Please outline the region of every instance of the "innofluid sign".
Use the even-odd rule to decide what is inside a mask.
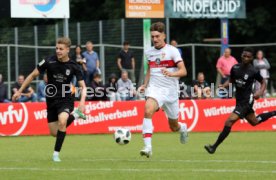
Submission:
[[[171,18],[246,18],[246,9],[245,0],[166,0],[165,3],[165,16]]]
[[[70,17],[69,6],[69,0],[11,0],[11,17],[14,18],[68,18]]]

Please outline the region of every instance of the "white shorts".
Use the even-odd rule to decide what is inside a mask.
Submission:
[[[160,88],[152,87],[148,87],[146,90],[146,97],[150,97],[156,100],[160,109],[161,107],[165,112],[166,114],[169,119],[178,119],[179,115],[179,102],[177,92],[173,92],[172,94],[169,90],[167,90]],[[177,91],[176,89],[175,91]]]

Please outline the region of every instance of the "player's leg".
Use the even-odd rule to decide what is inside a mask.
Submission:
[[[179,132],[180,134],[180,141],[183,145],[184,144],[188,141],[188,137],[187,126],[185,123],[182,123],[178,122],[179,112],[179,101],[177,100],[171,103],[164,103],[164,105],[162,107],[164,110],[168,118],[168,120],[171,131],[175,132]]]
[[[254,112],[252,109],[253,112],[249,113],[246,117],[246,120],[253,126],[255,126],[263,122],[264,122],[270,118],[276,115],[276,111],[273,111],[265,113],[260,114],[256,117],[255,113]]]
[[[235,113],[233,113],[235,112],[231,113],[227,120],[226,119],[225,125],[222,131],[219,135],[216,141],[213,145],[206,145],[204,146],[207,151],[211,154],[213,154],[216,150],[216,149],[227,137],[231,131],[231,128],[240,117]]]
[[[68,112],[62,112],[58,114],[58,128],[57,132],[55,145],[54,150],[53,157],[53,161],[57,162],[61,161],[59,157],[59,153],[62,147],[66,134],[66,128],[67,120],[69,116]]]
[[[48,125],[49,130],[51,135],[54,137],[58,136],[57,135],[58,127],[58,120],[54,121],[56,122],[49,122]]]
[[[149,98],[146,100],[145,107],[145,111],[143,123],[142,127],[142,131],[144,143],[144,147],[140,152],[141,155],[144,156],[150,157],[152,153],[152,145],[151,143],[153,130],[152,117],[153,115],[158,109],[159,108],[158,103],[155,99],[151,98]]]

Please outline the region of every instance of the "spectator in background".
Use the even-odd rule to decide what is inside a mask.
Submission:
[[[117,64],[122,74],[122,71],[127,71],[129,75],[132,82],[134,83],[136,82],[135,73],[135,60],[133,52],[129,50],[129,42],[125,41],[123,44],[123,48],[119,53],[117,60]]]
[[[73,53],[72,60],[76,62],[77,62],[81,70],[83,77],[84,80],[86,80],[87,69],[86,64],[86,60],[84,56],[82,54],[82,50],[81,45],[77,45],[75,48],[74,55]],[[74,78],[74,80],[75,82],[72,84],[76,85],[77,83],[76,84],[76,78]]]
[[[110,101],[115,101],[119,99],[117,96],[118,83],[117,85],[117,83],[118,79],[116,75],[117,74],[112,73],[109,78],[109,79],[108,83],[105,84],[105,88],[107,96],[108,97]]]
[[[182,49],[176,46],[178,45],[178,44],[176,40],[172,39],[170,43],[171,45],[177,48],[181,56],[182,56]]]
[[[46,102],[45,89],[48,82],[47,74],[45,73],[43,76],[43,80],[39,83],[37,91],[37,98],[39,102]]]
[[[4,83],[2,74],[0,74],[0,103],[6,103],[10,102],[8,99],[7,91],[7,87]]]
[[[236,64],[238,63],[236,59],[232,56],[231,55],[231,50],[230,48],[226,48],[223,55],[218,59],[216,66],[218,72],[221,76],[221,80],[220,84],[224,84],[227,80],[229,80],[231,68]],[[225,98],[229,97],[230,96],[225,96],[221,94],[219,95],[222,96]],[[227,88],[226,86],[225,88]]]
[[[265,59],[264,54],[262,50],[258,50],[256,54],[256,59],[253,60],[253,64],[255,68],[259,70],[261,75],[266,82],[266,84],[268,84],[268,80],[270,76],[269,74],[270,64],[266,58]],[[261,84],[257,81],[256,80],[255,87],[256,91],[258,91],[259,90],[261,86],[260,86]],[[269,96],[268,95],[268,94],[266,90],[265,91],[263,97]]]
[[[96,73],[100,73],[99,66],[100,64],[97,52],[93,51],[93,43],[91,41],[87,41],[86,44],[86,51],[82,53],[83,56],[86,60],[87,73],[86,76],[86,82],[87,86],[91,86],[91,83],[93,79],[93,75]]]
[[[194,91],[197,96],[197,98],[209,98],[211,94],[211,90],[209,84],[205,81],[205,77],[203,72],[199,72],[197,76],[197,80],[194,80],[193,83]]]
[[[28,85],[22,92],[20,98],[18,98],[17,102],[26,102],[30,101],[35,102],[37,101],[37,96],[32,87]],[[25,79],[24,75],[19,75],[18,78],[17,82],[13,85],[12,90],[12,94],[15,94],[21,87]]]
[[[93,76],[93,79],[91,83],[92,92],[94,93],[90,94],[87,91],[88,95],[88,100],[95,101],[103,101],[107,100],[107,98],[105,92],[105,88],[103,84],[102,83],[101,76],[100,74],[96,72]]]
[[[123,71],[122,70],[121,77],[118,81],[118,88],[117,92],[120,98],[120,100],[125,101],[131,100],[135,100],[136,98],[136,92],[133,85],[132,81],[128,78],[128,73],[127,71]]]

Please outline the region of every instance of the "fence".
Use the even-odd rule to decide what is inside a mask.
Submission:
[[[136,61],[136,75],[138,84],[142,83],[143,77],[143,21],[139,19],[122,19],[120,20],[113,20],[72,23],[69,24],[69,35],[73,44],[85,44],[87,40],[92,40],[94,44],[94,50],[99,53],[101,70],[103,73],[103,80],[105,81],[111,73],[115,73],[119,75],[119,71],[117,67],[116,58],[121,47],[122,42],[126,40],[130,42],[131,48],[134,52]],[[63,35],[63,25],[59,23],[54,25],[48,25],[28,27],[12,28],[4,28],[0,29],[0,73],[3,74],[5,83],[8,84],[9,90],[19,74],[27,75],[33,70],[38,62],[46,56],[55,53],[54,47],[56,38]],[[204,72],[208,82],[215,82],[217,74],[215,65],[217,60],[220,55],[220,44],[178,44],[183,51],[183,56],[188,72],[188,76],[182,79],[189,85],[199,72]],[[252,46],[256,49],[262,49],[266,54],[266,56],[271,64],[271,81],[270,86],[273,87],[273,81],[276,80],[276,43],[269,44],[231,45],[233,56],[239,59],[243,46]],[[151,21],[164,21],[164,19],[154,19]]]

